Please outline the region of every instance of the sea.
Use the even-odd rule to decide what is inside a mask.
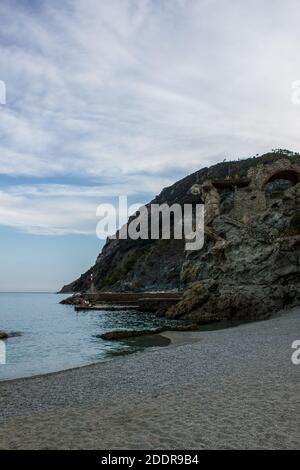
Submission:
[[[159,347],[167,344],[160,338],[148,337],[148,345],[146,337],[137,338],[136,341],[108,341],[95,337],[98,334],[114,330],[152,328],[170,324],[170,320],[159,318],[151,313],[119,310],[115,311],[84,311],[76,312],[72,305],[63,305],[59,302],[68,296],[51,293],[0,293],[0,331],[15,332],[20,334],[0,343],[0,381],[43,374],[86,365],[102,361],[112,360],[115,356],[141,351],[148,346]]]

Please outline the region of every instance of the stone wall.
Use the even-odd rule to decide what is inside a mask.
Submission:
[[[253,190],[262,191],[264,182],[268,179],[267,178],[277,171],[284,169],[299,169],[299,166],[294,164],[287,158],[282,158],[269,164],[265,164],[260,163],[255,167],[248,169],[248,176],[250,180],[250,189]]]
[[[294,164],[287,158],[283,158],[268,164],[259,164],[255,167],[249,169],[247,176],[250,180],[249,188],[236,188],[234,195],[234,208],[229,216],[244,223],[248,223],[260,212],[266,210],[267,206],[266,196],[263,187],[264,182],[273,174],[280,170],[295,169],[299,171],[299,166]]]
[[[247,188],[245,189],[236,189],[234,196],[234,208],[230,215],[233,218],[244,223],[249,223],[254,215],[258,213],[257,212],[265,210],[266,206],[266,202],[265,193],[262,191],[251,191]]]

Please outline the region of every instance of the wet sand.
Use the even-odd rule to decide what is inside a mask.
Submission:
[[[169,347],[148,348],[145,352],[118,357],[108,362],[37,377],[0,383],[0,449],[241,449],[300,449],[300,366],[291,364],[292,342],[300,338],[300,308],[291,312],[271,320],[243,325],[225,330],[198,332],[168,332],[162,334],[173,342]]]

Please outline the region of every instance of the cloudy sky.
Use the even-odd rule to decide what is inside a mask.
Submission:
[[[6,104],[0,107],[0,290],[54,290],[75,278],[92,264],[103,243],[95,236],[97,204],[114,201],[118,195],[128,195],[132,202],[147,202],[164,187],[193,171],[224,159],[244,158],[276,148],[300,149],[300,107],[291,101],[293,81],[300,80],[299,29],[300,4],[297,0],[97,0],[0,0],[0,78],[6,85]]]

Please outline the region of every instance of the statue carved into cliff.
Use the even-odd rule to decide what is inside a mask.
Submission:
[[[211,225],[215,218],[220,215],[220,196],[217,189],[210,180],[206,180],[203,184],[194,184],[190,190],[191,194],[195,196],[199,195],[204,204],[204,231],[208,236],[216,241],[215,249],[219,249],[224,248],[225,244],[225,240],[214,231]]]

